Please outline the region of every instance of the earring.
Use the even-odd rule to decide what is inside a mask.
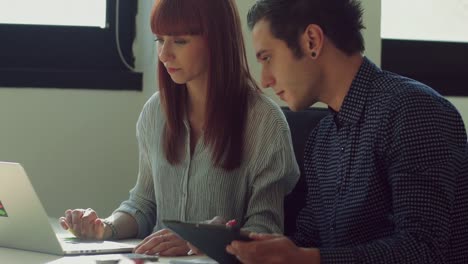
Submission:
[[[317,54],[314,50],[311,54],[312,57],[315,58],[316,58]]]

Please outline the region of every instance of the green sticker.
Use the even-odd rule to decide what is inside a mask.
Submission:
[[[8,217],[8,215],[5,208],[4,207],[1,201],[0,202],[0,217]]]

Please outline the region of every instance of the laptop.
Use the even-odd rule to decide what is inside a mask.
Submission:
[[[4,247],[60,255],[74,255],[91,254],[114,253],[130,253],[140,240],[135,239],[131,240],[122,240],[118,242],[112,241],[81,241],[65,231],[61,233],[55,233],[48,217],[23,167],[19,163],[0,162],[0,247]]]

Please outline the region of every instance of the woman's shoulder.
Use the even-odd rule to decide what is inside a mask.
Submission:
[[[143,107],[144,111],[146,109],[150,109],[159,108],[161,103],[160,98],[160,92],[158,91],[156,92],[150,96],[150,97],[146,102]]]
[[[249,106],[248,117],[249,123],[255,127],[266,128],[271,128],[283,130],[288,130],[289,128],[284,114],[279,105],[270,98],[264,94],[259,94],[252,96]]]
[[[159,90],[152,95],[151,96],[145,103],[140,114],[139,121],[140,123],[144,123],[153,122],[162,118],[163,118],[163,115],[161,115],[161,106],[160,95]]]
[[[156,113],[160,111],[161,107],[161,102],[159,90],[153,94],[150,97],[145,103],[142,110],[141,115],[144,116],[151,115]]]

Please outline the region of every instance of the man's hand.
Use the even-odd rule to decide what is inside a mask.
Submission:
[[[297,247],[291,240],[284,236],[267,234],[259,234],[251,233],[250,236],[254,241],[247,242],[237,241],[232,242],[226,249],[228,253],[235,255],[242,263],[249,264],[260,263],[264,264],[283,263],[310,263],[308,264],[320,263],[320,255],[318,249],[306,249]]]

